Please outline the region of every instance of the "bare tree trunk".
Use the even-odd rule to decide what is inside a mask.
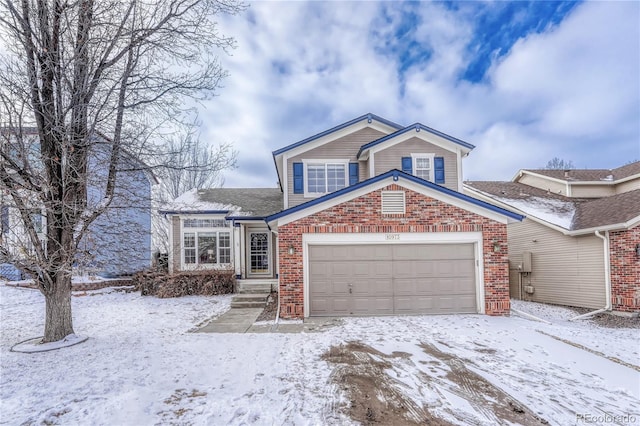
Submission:
[[[43,342],[51,342],[58,341],[69,335],[74,333],[72,322],[71,295],[71,278],[70,274],[62,271],[48,271],[51,281],[54,283],[52,288],[45,293],[46,308],[44,337]]]

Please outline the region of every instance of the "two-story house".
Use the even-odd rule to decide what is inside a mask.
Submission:
[[[448,313],[483,313],[498,315],[509,313],[507,246],[507,223],[521,221],[524,217],[462,193],[462,159],[472,151],[473,145],[418,123],[405,127],[371,114],[367,114],[272,152],[280,184],[278,188],[240,189],[222,188],[187,192],[161,211],[170,219],[172,252],[170,256],[171,271],[224,267],[234,268],[243,284],[270,280],[279,292],[280,316],[286,318],[317,316],[377,315]]]
[[[602,310],[635,313],[640,312],[640,161],[614,169],[544,170],[520,170],[510,182],[465,182],[465,193],[527,216],[524,221],[508,224],[508,236],[510,271],[510,289],[512,297],[528,300]]]

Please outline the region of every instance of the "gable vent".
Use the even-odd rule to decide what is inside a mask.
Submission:
[[[381,194],[382,210],[382,214],[405,214],[405,191],[382,191]]]

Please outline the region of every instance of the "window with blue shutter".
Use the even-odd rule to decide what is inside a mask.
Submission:
[[[349,163],[349,185],[354,185],[358,183],[359,181],[359,164],[357,163]]]
[[[293,182],[294,186],[293,190],[294,194],[304,194],[304,172],[303,163],[293,163]]]
[[[412,158],[410,157],[402,157],[402,171],[409,174],[412,174]]]
[[[445,173],[444,158],[442,157],[435,157],[434,160],[434,177],[435,183],[440,184],[444,184],[445,182]]]

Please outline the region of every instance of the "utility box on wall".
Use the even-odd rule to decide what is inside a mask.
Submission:
[[[532,271],[532,253],[527,251],[523,252],[522,253],[522,262],[520,265],[520,272],[527,273],[533,272]]]

